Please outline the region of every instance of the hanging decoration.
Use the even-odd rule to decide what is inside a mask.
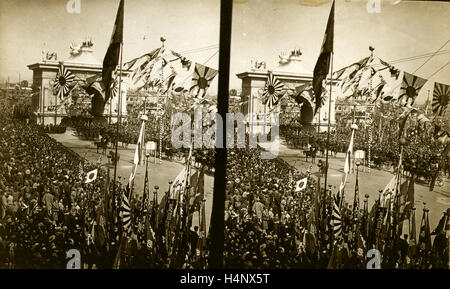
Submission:
[[[449,102],[450,94],[450,86],[436,82],[435,83],[433,93],[432,107],[433,113],[437,116],[442,116],[444,111],[446,110]]]
[[[263,91],[263,96],[266,100],[265,104],[271,109],[278,101],[279,96],[282,91],[284,85],[274,76],[273,76],[272,72],[269,72],[269,75]]]
[[[60,99],[64,99],[69,93],[73,87],[75,76],[61,64],[61,65],[58,72],[56,76],[55,82],[53,86],[55,91],[57,95]]]
[[[212,81],[218,73],[218,71],[209,67],[196,63],[191,85],[190,89],[189,91],[196,97],[201,98],[205,97],[207,89],[208,89]]]
[[[405,103],[406,106],[408,104],[413,105],[415,101],[415,100],[424,84],[425,84],[427,80],[418,76],[404,72],[403,80],[400,89],[398,100],[398,102],[402,103],[403,102],[403,98],[406,98]]]

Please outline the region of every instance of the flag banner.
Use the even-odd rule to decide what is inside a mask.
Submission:
[[[333,205],[332,218],[332,222],[333,232],[335,239],[339,239],[342,234],[342,220],[341,215],[340,204],[341,200],[339,194],[334,195]]]
[[[369,69],[366,64],[369,62],[370,56],[363,59],[334,73],[333,76],[336,78],[342,78],[340,87],[342,92],[343,96],[348,97],[347,98],[357,94],[358,88],[363,77],[364,72]]]
[[[146,238],[147,240],[146,245],[149,250],[151,250],[154,248],[156,239],[155,233],[152,227],[151,225],[150,227],[150,223],[147,219],[146,221]]]
[[[410,115],[417,115],[417,119],[418,125],[423,125],[423,124],[431,121],[430,119],[426,117],[424,113],[421,113],[417,108],[410,106],[412,105],[407,104],[406,106],[402,107],[403,111],[399,117],[398,120],[400,123],[398,133],[399,139],[403,136],[405,127],[406,127],[406,123]]]
[[[270,109],[276,104],[277,104],[278,100],[283,88],[283,83],[276,78],[272,73],[273,72],[269,72],[269,75],[264,88],[263,92],[263,96],[266,101],[265,100],[265,105],[267,105]]]
[[[75,75],[73,74],[62,65],[61,65],[56,76],[55,82],[53,86],[54,90],[56,93],[59,99],[64,99],[69,93],[74,85],[74,83]]]
[[[349,144],[348,148],[346,152],[344,167],[344,173],[348,174],[350,171],[352,154],[353,152],[353,146],[354,140],[355,130],[352,130],[351,138]]]
[[[431,233],[431,235],[434,235],[445,234],[445,228],[447,221],[448,216],[447,212],[450,212],[450,208],[446,210],[448,211],[444,211],[444,213],[435,229]]]
[[[337,71],[333,72],[333,77],[338,79],[342,78],[342,81],[341,86],[345,85],[344,84],[352,81],[356,75],[358,71],[359,71],[366,66],[368,62],[370,57],[366,57],[366,58],[360,60],[356,62]]]
[[[432,108],[433,113],[438,116],[442,116],[444,111],[447,109],[449,101],[450,95],[450,86],[436,82],[435,82],[433,91]]]
[[[450,260],[449,244],[449,240],[447,234],[447,228],[450,224],[449,217],[450,219],[450,208],[445,211],[444,210],[444,214],[441,218],[435,230],[430,235],[436,235],[433,242],[432,251],[431,255],[433,260],[432,267],[434,269],[449,269],[448,264]]]
[[[161,50],[161,48],[156,48],[150,52],[133,59],[132,60],[125,63],[124,62],[124,67],[128,70],[132,71],[130,75],[132,80],[134,77],[145,69],[151,61],[155,59],[159,54]]]
[[[416,252],[416,248],[417,242],[416,243],[417,238],[416,229],[416,225],[415,210],[417,210],[413,207],[411,211],[409,222],[410,226],[409,227],[409,243],[408,254],[410,257],[414,257]]]
[[[427,80],[417,76],[404,72],[403,80],[400,88],[399,95],[397,101],[405,105],[413,105],[422,87],[423,87]]]
[[[140,132],[136,146],[133,162],[133,165],[131,173],[129,179],[129,183],[132,183],[133,179],[134,180],[138,164],[139,164],[141,156],[140,151],[140,149],[144,142],[143,141],[145,126],[145,121],[142,121]]]
[[[386,213],[382,223],[382,226],[379,237],[382,240],[389,240],[389,239],[391,236],[392,223],[393,211],[391,208],[392,207],[394,202],[391,202],[389,199],[387,207],[387,213]],[[387,246],[385,246],[385,250],[389,247]],[[382,253],[387,252],[385,251]]]
[[[342,195],[344,191],[345,185],[347,181],[348,175],[350,171],[351,163],[351,158],[353,151],[353,145],[354,141],[355,129],[352,129],[352,132],[348,148],[346,152],[346,154],[344,164],[344,174],[341,181],[339,189],[340,198]]]
[[[400,71],[388,63],[376,56],[371,56],[367,64],[367,69],[361,76],[358,86],[358,92],[355,94],[359,96],[365,95],[367,99],[374,103],[378,101],[391,101],[394,97],[395,92],[391,87],[397,87],[401,84]]]
[[[85,184],[86,183],[90,183],[94,181],[97,177],[98,169],[95,169],[91,171],[86,174]]]
[[[297,192],[301,191],[305,189],[307,185],[307,180],[308,178],[306,177],[296,182],[296,184],[295,191]]]
[[[111,96],[111,84],[113,77],[113,73],[119,63],[119,60],[121,45],[123,42],[123,33],[124,11],[124,0],[120,0],[120,2],[112,34],[110,43],[104,58],[103,62],[102,75],[102,79],[105,89],[105,98],[104,105]]]
[[[417,246],[418,251],[417,252],[421,258],[421,262],[420,266],[424,269],[428,269],[429,267],[430,258],[429,252],[431,251],[432,247],[430,228],[429,220],[428,215],[428,209],[424,209],[423,212],[423,216],[421,221],[421,225]]]
[[[85,83],[82,87],[85,89],[86,93],[90,95],[91,96],[100,96],[103,100],[104,98],[104,90],[103,83],[101,80],[101,75],[94,75],[94,76],[87,78],[86,77]]]
[[[401,79],[399,79],[400,71],[393,66],[374,55],[374,56],[367,57],[340,70],[333,74],[335,78],[342,78],[340,87],[343,96],[347,98],[354,97],[364,97],[368,100],[374,102],[382,100],[385,101],[389,101],[393,99],[394,91],[390,88],[399,86]]]
[[[196,63],[194,73],[192,79],[191,86],[189,90],[191,94],[198,98],[204,98],[206,92],[210,85],[212,81],[218,73],[218,71],[209,67]]]
[[[400,187],[400,197],[399,202],[400,206],[399,211],[400,217],[399,221],[408,220],[412,209],[414,206],[414,188],[415,176],[414,174],[410,177],[409,182],[405,181]]]
[[[143,201],[142,205],[143,207],[143,211],[146,212],[148,210],[149,206],[150,196],[149,187],[148,170],[146,169],[145,173],[144,182],[143,197]],[[147,220],[147,217],[146,218]]]
[[[188,92],[190,83],[191,81],[191,77],[194,71],[190,67],[194,68],[192,65],[192,61],[174,51],[171,51],[174,56],[177,57],[177,62],[174,63],[177,65],[174,65],[173,72],[170,78],[167,82],[167,90],[171,91],[172,94],[178,94]]]
[[[371,244],[377,245],[381,236],[381,230],[382,232],[384,218],[387,212],[387,209],[378,205],[375,210],[375,216],[371,224],[370,236],[369,238],[371,242]]]
[[[128,184],[122,193],[122,198],[120,212],[120,216],[122,220],[123,230],[125,232],[129,232],[131,228],[131,208],[129,198],[130,192],[130,188],[129,184]]]
[[[325,33],[319,57],[315,66],[313,74],[313,88],[315,96],[315,114],[322,105],[322,98],[323,82],[328,74],[329,72],[331,60],[331,55],[333,52],[334,26],[334,9],[335,5],[334,0],[333,2],[329,16]]]
[[[170,199],[178,199],[179,193],[184,191],[185,188],[187,184],[187,177],[188,172],[187,167],[186,165],[180,172],[175,179],[172,184],[170,192]]]
[[[395,194],[395,191],[397,183],[397,175],[395,175],[389,182],[385,187],[381,195],[380,201],[380,205],[381,207],[386,208],[389,200],[393,199]]]
[[[304,84],[295,88],[296,95],[294,97],[295,101],[300,105],[301,105],[306,101],[307,101],[310,107],[315,107],[314,93],[313,91],[312,82],[308,82]]]
[[[203,254],[203,249],[206,248],[206,242],[208,234],[208,231],[206,225],[206,218],[205,201],[202,201],[201,209],[200,214],[200,220],[199,237],[197,245],[197,249]]]
[[[355,187],[354,199],[353,204],[353,221],[356,222],[358,218],[359,208],[360,204],[359,199],[359,189],[358,178],[356,178]]]
[[[202,170],[198,173],[198,177],[196,182],[195,191],[195,195],[191,196],[190,207],[189,213],[192,214],[197,211],[200,212],[201,208],[201,205],[204,198],[204,171]]]
[[[172,95],[180,95],[180,94],[188,91],[193,72],[192,66],[192,62],[188,59],[175,51],[161,47],[155,50],[129,62],[128,65],[133,71],[130,76],[132,87],[138,90],[145,88],[144,89],[164,94],[169,93]]]
[[[101,75],[95,75],[91,77],[85,79],[85,83],[82,87],[91,98],[91,111],[92,115],[97,116],[102,116],[104,111],[105,97],[105,92],[104,85],[102,81]]]

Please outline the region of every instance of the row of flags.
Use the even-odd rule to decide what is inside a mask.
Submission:
[[[448,238],[450,231],[450,209],[445,212],[435,230],[431,232],[428,214],[429,210],[424,208],[418,237],[416,232],[414,189],[415,174],[413,174],[400,185],[401,179],[401,170],[402,156],[400,158],[396,174],[386,186],[379,196],[369,213],[366,202],[360,219],[359,206],[359,190],[358,179],[356,179],[353,207],[353,213],[343,213],[343,194],[339,192],[332,197],[331,204],[331,231],[334,239],[332,253],[329,264],[329,268],[337,268],[336,259],[337,250],[342,249],[343,235],[352,236],[352,242],[346,242],[355,253],[358,249],[371,248],[378,248],[383,256],[388,256],[383,259],[384,268],[394,267],[397,260],[393,251],[402,250],[401,257],[414,259],[415,266],[422,268],[447,268],[449,255]],[[401,246],[402,242],[409,244],[406,253]],[[434,243],[430,237],[436,235]],[[400,261],[406,262],[404,258]],[[400,239],[403,233],[404,238]]]
[[[161,47],[132,60],[123,65],[124,68],[131,71],[129,78],[130,87],[134,87],[138,89],[153,89],[162,94],[178,94],[182,92],[187,92],[194,97],[199,98],[204,98],[209,87],[219,71],[199,63],[192,65],[192,61],[172,50]],[[88,94],[92,96],[92,108],[91,113],[96,116],[102,116],[105,104],[118,93],[119,79],[119,63],[123,41],[124,5],[124,0],[120,0],[119,6],[110,42],[103,61],[102,73],[88,78],[84,81],[82,86]],[[62,65],[61,65],[54,82],[54,90],[60,99],[67,97],[76,85],[75,76],[72,72]]]
[[[333,73],[334,78],[342,79],[340,86],[342,93],[345,97],[358,97],[364,95],[372,102],[381,101],[398,103],[405,106],[410,105],[414,105],[416,98],[427,80],[416,75],[400,71],[388,63],[382,60],[376,56],[372,55],[357,62],[349,66],[343,68]],[[432,110],[435,116],[443,116],[444,112],[447,108],[450,96],[450,86],[435,81],[433,89]],[[396,87],[400,87],[398,93],[394,92]]]
[[[139,90],[144,88],[153,90],[165,94],[179,94],[183,92],[187,92],[194,97],[199,98],[204,98],[211,83],[218,73],[217,70],[199,63],[192,65],[192,61],[174,51],[161,46],[149,53],[145,54],[126,63],[125,67],[132,71],[130,75],[130,83]]]

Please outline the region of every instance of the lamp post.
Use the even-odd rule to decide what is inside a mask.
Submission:
[[[154,188],[154,202],[156,202],[157,204],[158,194],[159,186],[155,185]]]

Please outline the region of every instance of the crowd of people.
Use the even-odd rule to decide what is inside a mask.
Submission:
[[[126,239],[126,245],[120,255],[120,268],[169,268],[175,261],[180,266],[204,268],[204,255],[200,256],[194,247],[195,235],[199,233],[193,227],[183,240],[186,244],[186,252],[181,261],[173,256],[167,254],[167,238],[158,238],[149,246],[148,227],[143,226],[145,218],[158,215],[159,220],[163,219],[166,203],[161,201],[159,210],[154,210],[151,195],[147,193],[147,207],[144,203],[142,192],[135,192],[131,198],[133,221],[133,229],[124,236],[120,214],[125,187],[120,182],[116,183],[116,193],[111,189],[114,183],[109,180],[104,170],[100,169],[96,181],[86,183],[86,173],[98,167],[90,163],[72,151],[48,136],[43,128],[37,125],[14,120],[9,115],[1,115],[0,120],[0,158],[2,162],[0,170],[0,268],[65,268],[68,261],[66,252],[72,249],[80,250],[83,268],[113,268],[121,240]],[[158,234],[166,231],[162,223],[153,225],[153,230]]]
[[[430,228],[421,227],[418,239],[408,236],[408,232],[400,236],[401,228],[394,232],[393,227],[401,227],[403,223],[398,220],[396,225],[387,221],[394,213],[388,213],[376,202],[370,211],[361,205],[354,212],[353,205],[343,202],[340,212],[343,234],[339,237],[334,237],[332,221],[333,201],[332,193],[318,189],[316,179],[309,172],[303,173],[297,172],[282,160],[261,160],[259,149],[238,149],[232,151],[228,160],[227,174],[228,182],[227,186],[225,234],[226,238],[224,255],[226,268],[279,268],[283,269],[294,268],[366,268],[366,252],[371,248],[377,248],[384,254],[382,268],[448,268],[448,234],[450,230],[449,211],[445,212],[438,226],[432,234],[437,235],[431,247]],[[302,190],[296,190],[295,181],[308,176],[308,185]],[[385,222],[380,224],[377,221],[380,217]],[[391,236],[395,241],[390,242]]]
[[[230,154],[227,167],[227,196],[226,200],[225,233],[226,238],[224,255],[226,268],[287,268],[316,267],[320,261],[319,256],[315,250],[298,250],[301,241],[312,236],[308,234],[308,219],[312,212],[312,205],[316,182],[311,179],[303,193],[295,192],[293,180],[307,176],[294,171],[287,163],[279,159],[271,160],[260,160],[260,149],[235,149]]]
[[[208,250],[198,227],[193,225],[190,217],[194,203],[169,198],[169,190],[159,204],[153,203],[152,192],[131,192],[121,182],[113,183],[101,168],[95,182],[85,182],[86,173],[98,167],[52,139],[40,126],[15,119],[4,113],[0,117],[0,202],[0,267],[19,268],[65,268],[68,260],[66,254],[72,248],[80,251],[84,268],[207,268]],[[332,216],[334,200],[333,193],[319,188],[317,178],[319,174],[311,172],[299,172],[281,159],[265,160],[260,158],[261,148],[248,149],[230,149],[228,154],[225,220],[224,268],[366,268],[366,250],[376,247],[389,257],[383,259],[383,266],[395,268],[448,268],[448,238],[450,211],[445,212],[438,226],[431,234],[436,235],[432,245],[429,227],[420,227],[417,245],[411,242],[411,237],[392,231],[391,216],[376,203],[371,210],[361,206],[355,211],[351,204],[343,203],[340,213],[342,222],[342,236],[337,238],[333,233]],[[125,194],[130,194],[131,229],[125,229],[121,221],[121,216]],[[201,151],[194,152],[194,157],[209,168],[214,162],[214,153]],[[98,129],[107,134],[107,128],[81,121],[73,125],[78,129]],[[322,136],[313,134],[299,139],[310,144],[312,139],[319,148],[324,144]],[[307,184],[299,190],[296,181],[307,177]],[[345,145],[337,142],[334,151],[345,151]],[[129,127],[124,130],[133,137],[137,131]],[[336,135],[335,139],[346,141],[344,135]],[[391,235],[396,237],[394,243],[387,243]]]

